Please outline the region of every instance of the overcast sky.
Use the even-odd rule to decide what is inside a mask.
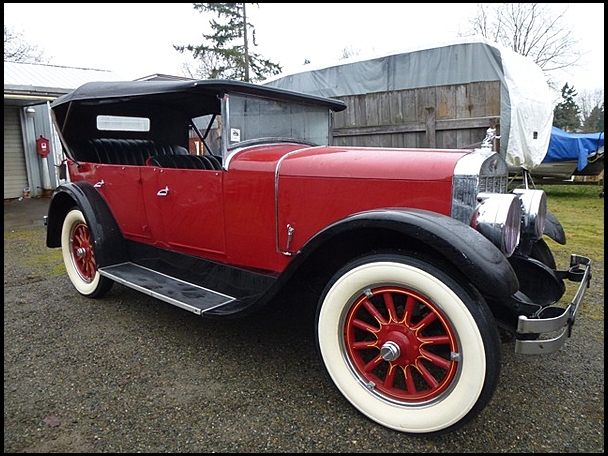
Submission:
[[[41,49],[51,65],[110,70],[127,79],[134,79],[158,73],[182,76],[181,63],[191,61],[190,54],[181,54],[173,49],[173,45],[202,44],[209,20],[189,3],[4,3],[4,24],[23,34],[23,40]],[[476,3],[395,3],[350,3],[345,4],[303,3],[260,3],[258,7],[249,3],[247,11],[250,21],[256,28],[256,52],[282,66],[285,71],[296,69],[307,59],[315,66],[336,63],[345,49],[364,57],[455,38],[461,28],[466,28],[466,20],[475,14]],[[566,16],[573,29],[573,35],[584,57],[578,68],[571,69],[561,77],[560,88],[566,81],[579,92],[604,88],[604,3],[586,3],[582,4],[553,4],[560,12],[567,8]]]

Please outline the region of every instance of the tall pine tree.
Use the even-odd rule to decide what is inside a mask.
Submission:
[[[208,74],[202,76],[206,78],[240,80],[248,82],[260,81],[280,73],[282,69],[280,65],[274,63],[258,54],[251,52],[250,44],[255,45],[255,27],[247,21],[246,3],[193,3],[194,9],[204,14],[209,13],[215,17],[210,18],[211,33],[202,35],[206,42],[199,45],[173,46],[180,53],[187,51],[192,53],[194,59],[200,59],[206,63],[200,67],[208,68]]]
[[[562,88],[561,93],[563,101],[557,104],[554,110],[553,125],[567,132],[576,132],[580,126],[580,113],[581,111],[575,100],[577,93],[574,87],[569,87],[568,82]]]
[[[604,103],[602,102],[601,106],[597,106],[592,109],[588,117],[585,121],[583,127],[584,132],[604,132]]]

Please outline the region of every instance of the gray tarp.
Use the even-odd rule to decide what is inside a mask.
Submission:
[[[341,60],[339,64],[318,68],[308,65],[293,73],[280,75],[263,82],[269,86],[299,91],[315,95],[331,97],[436,86],[464,84],[472,82],[501,81],[501,153],[506,159],[509,166],[520,167],[530,170],[539,165],[546,154],[550,138],[553,115],[552,95],[541,70],[532,60],[479,37],[469,37],[427,47],[416,48],[368,59],[355,59]]]

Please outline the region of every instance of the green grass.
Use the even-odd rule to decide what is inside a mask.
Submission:
[[[599,194],[603,187],[596,185],[587,185],[567,184],[565,185],[543,185],[536,188],[544,190],[547,195],[547,202],[548,210],[552,212],[562,224],[566,234],[567,243],[563,246],[552,241],[548,241],[557,258],[567,256],[571,253],[576,253],[589,257],[595,262],[604,262],[604,197],[600,198]]]
[[[51,249],[46,247],[46,231],[42,229],[28,229],[10,232],[4,232],[4,246],[5,266],[9,263],[14,263],[25,269],[28,275],[47,276],[60,277],[65,275],[66,273],[61,253],[61,249]]]

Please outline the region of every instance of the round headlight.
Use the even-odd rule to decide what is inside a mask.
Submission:
[[[522,211],[521,229],[522,237],[537,240],[541,238],[544,232],[544,228],[546,220],[547,204],[546,195],[544,191],[540,190],[521,189],[517,189],[512,192],[517,195],[521,203]]]
[[[520,237],[521,215],[522,210],[520,202],[517,196],[513,194],[500,194],[480,193],[478,196],[478,203],[470,225],[481,233],[498,247],[507,257],[512,255],[518,245]]]

